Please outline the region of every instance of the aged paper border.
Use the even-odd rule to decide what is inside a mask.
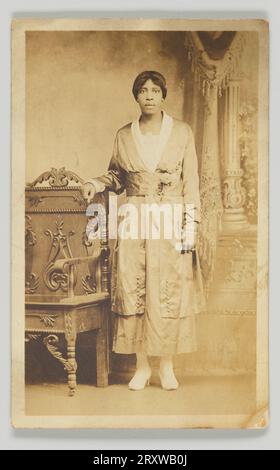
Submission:
[[[269,24],[264,20],[226,20],[148,19],[30,19],[13,19],[12,26],[12,233],[11,301],[12,305],[12,425],[17,428],[226,428],[241,428],[245,429],[262,428],[268,426],[268,65],[268,42]],[[176,415],[136,416],[25,416],[24,357],[24,227],[25,153],[25,31],[44,31],[144,30],[163,30],[167,31],[184,30],[221,30],[256,31],[260,34],[259,65],[259,84],[258,183],[259,187],[258,198],[258,240],[257,315],[256,414],[252,415]]]

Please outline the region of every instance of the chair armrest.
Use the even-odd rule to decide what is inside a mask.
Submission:
[[[108,293],[94,293],[92,294],[75,296],[61,299],[60,304],[70,307],[86,306],[87,305],[97,304],[103,301],[108,300],[109,300],[110,296]]]
[[[96,261],[99,257],[100,256],[100,252],[93,255],[85,257],[76,257],[61,259],[56,260],[53,267],[58,270],[62,270],[63,271],[66,267],[69,271],[68,284],[68,297],[73,298],[74,296],[74,266],[83,263]]]
[[[98,259],[99,255],[91,255],[93,256],[81,257],[77,257],[61,259],[56,260],[53,267],[55,268],[53,269],[59,269],[63,270],[66,266],[71,266],[81,264],[87,262],[94,261]]]

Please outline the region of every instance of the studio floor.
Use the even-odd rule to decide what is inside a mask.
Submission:
[[[53,383],[31,384],[26,386],[26,415],[38,416],[80,415],[84,416],[105,415],[141,415],[212,414],[247,414],[254,413],[255,407],[255,375],[216,376],[190,376],[180,380],[180,387],[174,391],[166,391],[161,389],[158,377],[152,378],[151,385],[140,391],[130,391],[126,384],[114,384],[102,389],[92,385],[78,384],[77,390],[74,397],[69,397],[66,383]]]

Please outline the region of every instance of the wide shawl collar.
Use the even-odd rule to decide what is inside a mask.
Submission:
[[[162,162],[165,152],[171,133],[173,126],[173,118],[163,111],[163,117],[159,137],[158,145],[156,151],[155,160],[157,164],[154,171],[156,171],[159,167]],[[139,123],[140,115],[139,118],[131,123],[131,133],[132,139],[136,149],[136,156],[137,162],[135,161],[137,167],[141,166],[139,167],[144,171],[152,172],[146,165],[143,156],[144,148],[142,142],[142,135],[140,130]]]

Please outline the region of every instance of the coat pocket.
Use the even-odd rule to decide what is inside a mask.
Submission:
[[[187,253],[180,255],[180,270],[175,279],[174,273],[167,279],[161,279],[160,284],[160,293],[161,315],[162,318],[183,318],[191,314],[193,310],[194,294],[194,281],[192,259],[192,253]]]
[[[167,279],[163,279],[160,283],[160,309],[162,318],[180,318],[180,308],[181,288],[180,283],[173,280]]]
[[[132,315],[144,313],[145,309],[145,250],[142,242],[137,240],[119,240],[116,248],[113,253],[112,265],[111,288],[111,302],[113,311],[122,315]]]

